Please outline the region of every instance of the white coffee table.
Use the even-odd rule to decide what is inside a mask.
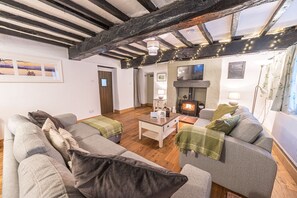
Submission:
[[[159,141],[159,147],[162,148],[163,146],[163,140],[174,131],[178,132],[178,128],[179,118],[180,114],[170,113],[170,117],[162,118],[156,119],[158,118],[151,118],[150,115],[144,115],[138,118],[139,120],[139,139],[143,138],[141,137],[143,136]],[[144,132],[143,129],[148,129]]]

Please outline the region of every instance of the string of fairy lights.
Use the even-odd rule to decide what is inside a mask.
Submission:
[[[251,38],[247,39],[242,49],[241,54],[245,54],[248,53],[253,52],[253,49],[256,42],[259,37],[255,38]],[[283,30],[277,34],[273,36],[273,38],[269,44],[269,48],[275,50],[279,49],[277,48],[278,44],[280,44],[282,40],[281,39],[284,35],[285,31]],[[225,51],[229,46],[231,42],[231,40],[229,41],[220,43],[220,44],[217,49],[214,56],[208,58],[217,58],[223,55],[226,55]],[[210,45],[200,45],[193,49],[196,51],[192,54],[192,56],[187,60],[196,60],[200,58],[201,52],[204,48],[208,47]],[[184,48],[181,47],[174,50],[172,57],[169,63],[171,63],[182,60],[180,56],[180,53]],[[156,59],[155,64],[161,62],[165,54],[168,50],[160,50],[160,53],[158,54],[158,58]],[[146,65],[146,61],[149,55],[144,55],[140,64],[139,67]],[[131,67],[131,62],[134,60],[128,59],[125,60],[126,63],[126,67],[129,68]],[[186,58],[188,57],[183,57]],[[149,63],[152,64],[154,63]]]

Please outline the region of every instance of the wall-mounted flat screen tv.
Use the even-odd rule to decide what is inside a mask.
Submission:
[[[203,80],[204,66],[204,64],[195,64],[197,65],[193,65],[181,66],[177,68],[177,80]]]

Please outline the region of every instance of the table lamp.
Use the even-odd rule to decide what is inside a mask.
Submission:
[[[158,92],[158,97],[161,101],[163,99],[165,94],[165,90],[161,89],[159,89]]]
[[[230,92],[228,98],[230,99],[229,104],[233,106],[238,105],[238,101],[240,98],[240,93],[236,92]]]

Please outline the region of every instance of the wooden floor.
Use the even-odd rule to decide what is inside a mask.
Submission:
[[[180,168],[178,160],[178,150],[174,143],[174,134],[170,135],[164,140],[164,144],[163,148],[158,148],[158,142],[145,137],[141,140],[138,139],[138,122],[137,117],[143,114],[148,114],[152,109],[147,107],[145,108],[140,108],[136,110],[129,112],[121,114],[111,114],[107,116],[122,122],[124,126],[124,131],[122,135],[121,145],[129,150],[134,152],[172,171],[179,172]],[[275,156],[274,157],[277,162],[278,166],[278,170],[276,179],[272,195],[272,198],[297,198],[297,185],[288,173],[284,167],[281,161]],[[226,189],[218,185],[213,183],[212,188],[212,198],[226,198],[228,193],[228,198],[235,197],[239,197],[234,194]],[[0,174],[0,191],[2,196],[2,171],[3,167],[2,163],[3,155],[3,141],[0,141],[0,157],[1,161],[0,166],[1,173]]]
[[[164,140],[164,144],[163,148],[159,148],[157,141],[144,137],[140,141],[138,138],[138,122],[137,117],[143,114],[149,114],[152,108],[139,108],[133,111],[121,114],[112,114],[107,116],[122,122],[124,126],[124,131],[122,135],[122,139],[120,144],[128,150],[132,151],[172,171],[179,172],[180,168],[178,160],[179,154],[178,150],[174,143],[175,134],[170,135]],[[274,157],[277,162],[278,166],[278,170],[276,178],[272,195],[272,198],[297,198],[297,185],[288,173],[279,159],[275,155]],[[228,197],[238,197],[227,189],[218,185],[213,183],[212,190],[211,198],[226,198],[228,193]]]

